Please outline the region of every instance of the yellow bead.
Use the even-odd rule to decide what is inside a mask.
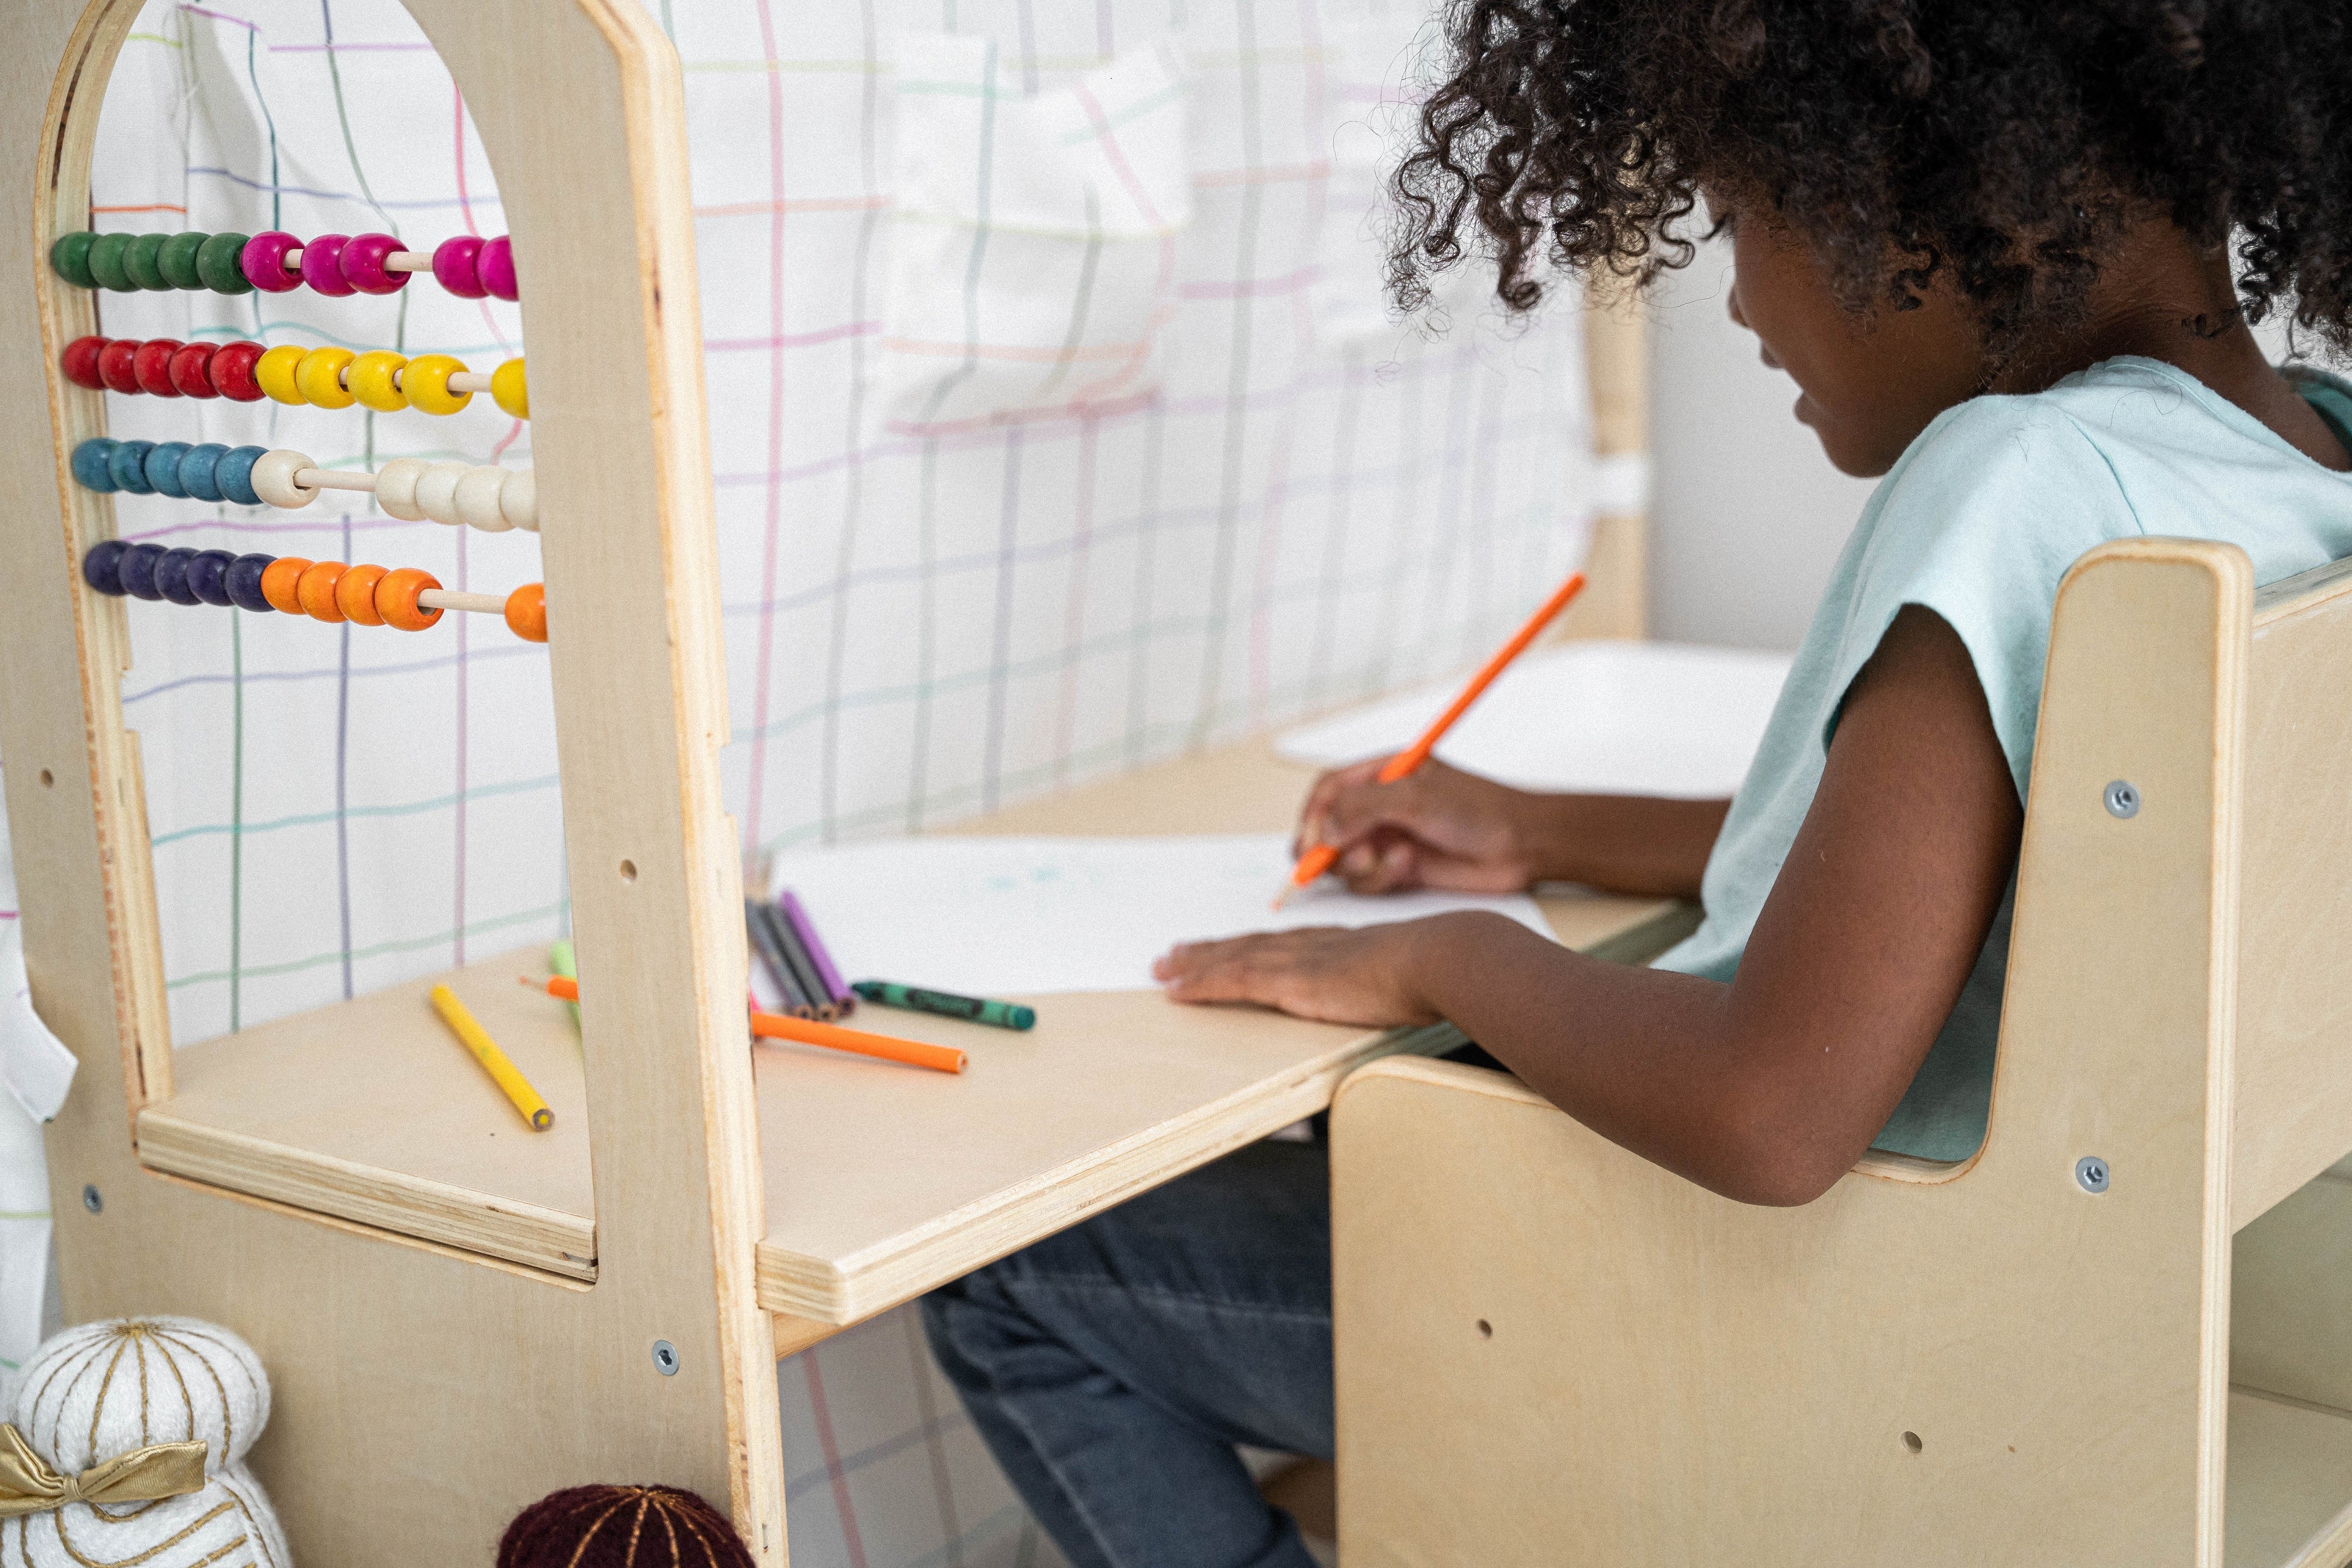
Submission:
[[[257,361],[253,368],[254,380],[269,398],[284,404],[299,405],[308,402],[297,384],[297,369],[310,351],[299,345],[282,344],[267,350]]]
[[[491,395],[501,409],[515,418],[525,419],[530,418],[525,375],[525,359],[519,357],[502,363],[491,375]]]
[[[342,384],[341,374],[357,357],[349,350],[331,345],[310,350],[296,369],[296,384],[305,402],[325,408],[345,408],[356,402],[351,391]]]
[[[351,395],[362,405],[378,411],[392,412],[406,409],[409,402],[394,378],[408,363],[405,356],[388,351],[377,350],[362,353],[351,362],[344,379]]]
[[[445,354],[425,354],[409,360],[402,375],[402,387],[410,406],[431,415],[452,415],[467,407],[472,394],[454,391],[449,386],[450,376],[466,371],[462,362]]]

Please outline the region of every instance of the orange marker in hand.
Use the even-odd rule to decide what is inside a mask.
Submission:
[[[828,1024],[753,1010],[750,1015],[752,1034],[862,1055],[959,1075],[966,1066],[966,1054],[959,1049],[840,1027]],[[580,989],[576,981],[558,976],[541,981],[519,976],[520,984],[576,1003]]]
[[[1581,571],[1576,572],[1479,670],[1453,702],[1410,748],[1392,756],[1376,775],[1378,784],[1395,783],[1417,770],[1431,755],[1434,747],[1484,691],[1586,585]],[[1336,847],[1320,844],[1310,847],[1297,861],[1289,881],[1273,902],[1277,910],[1294,892],[1309,885],[1330,869],[1340,853]]]

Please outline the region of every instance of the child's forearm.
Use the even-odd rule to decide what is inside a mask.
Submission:
[[[1519,830],[1534,880],[1574,882],[1615,892],[1647,896],[1696,898],[1706,863],[1730,805],[1727,800],[1685,800],[1647,796],[1589,795],[1525,795],[1521,798]]]

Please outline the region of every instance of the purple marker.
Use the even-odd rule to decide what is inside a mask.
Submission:
[[[815,967],[819,977],[833,1000],[846,1013],[854,1007],[856,996],[843,982],[807,911],[789,889],[780,896],[779,903],[784,917],[799,938],[803,948]]]

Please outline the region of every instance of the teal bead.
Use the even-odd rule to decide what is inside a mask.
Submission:
[[[169,288],[163,277],[158,264],[162,247],[169,236],[160,233],[138,235],[130,241],[123,253],[122,269],[134,289],[159,292]]]
[[[142,468],[148,485],[157,493],[174,499],[187,499],[189,494],[181,479],[181,462],[192,448],[189,443],[173,441],[155,444],[143,459]]]
[[[92,289],[98,286],[90,273],[88,258],[95,236],[88,231],[73,231],[58,237],[50,249],[50,262],[57,276],[72,286],[84,289]]]
[[[110,471],[117,489],[132,494],[144,495],[155,492],[145,473],[144,461],[154,444],[144,440],[121,440],[114,443],[109,458]]]
[[[120,489],[111,473],[110,459],[115,442],[106,437],[91,437],[79,444],[72,451],[69,461],[71,473],[76,481],[86,489],[101,493],[110,493]]]
[[[131,291],[135,287],[124,270],[123,258],[132,237],[117,233],[97,235],[86,254],[86,262],[96,287],[111,291]]]
[[[189,497],[215,504],[226,499],[217,485],[216,469],[220,460],[229,449],[223,444],[208,443],[191,447],[179,460],[177,477],[180,484]]]
[[[210,235],[196,252],[195,266],[201,286],[224,295],[239,295],[251,292],[253,286],[241,268],[239,258],[249,236],[233,232]]]
[[[158,269],[167,286],[174,289],[194,290],[205,287],[197,268],[197,254],[209,237],[200,232],[187,231],[170,236],[160,247],[157,259]]]
[[[215,460],[213,471],[213,482],[226,501],[237,505],[257,506],[263,503],[250,483],[250,472],[256,461],[266,453],[266,448],[257,446],[245,446],[230,449]]]

